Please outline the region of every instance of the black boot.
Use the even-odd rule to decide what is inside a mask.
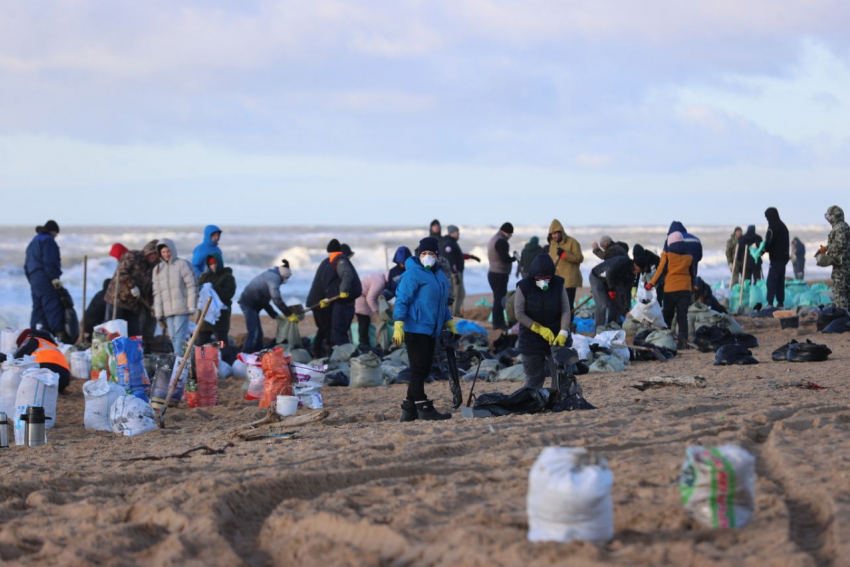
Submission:
[[[690,345],[688,343],[687,339],[683,337],[678,337],[677,340],[677,350],[685,350],[690,349]]]
[[[402,413],[400,421],[403,422],[408,422],[413,421],[417,419],[417,410],[415,405],[413,401],[405,399],[401,405]]]
[[[429,400],[415,402],[417,418],[423,420],[447,420],[453,416],[449,413],[439,413],[433,406],[433,401]]]

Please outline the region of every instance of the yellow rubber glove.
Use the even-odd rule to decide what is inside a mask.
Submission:
[[[569,334],[562,330],[555,338],[554,345],[561,347],[565,346]]]
[[[394,324],[393,341],[394,345],[398,347],[402,345],[404,341],[404,331],[403,329],[404,325],[403,321],[395,321]]]
[[[447,321],[446,320],[445,327],[448,329],[454,334],[458,334],[457,332],[455,320],[451,319]]]
[[[330,301],[327,299],[322,299],[319,304],[320,308],[325,309],[323,308],[327,308],[330,305]]]
[[[297,315],[293,314],[291,314],[288,318],[287,316],[287,320],[292,323],[298,324],[300,321]]]
[[[339,296],[341,300],[342,299],[345,299],[349,297],[349,293],[347,292],[340,292]]]
[[[540,324],[535,322],[531,328],[532,331],[538,334],[551,345],[555,341],[555,337],[553,333],[549,328],[541,326]]]

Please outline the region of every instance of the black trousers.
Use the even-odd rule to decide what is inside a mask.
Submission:
[[[492,317],[494,326],[505,326],[504,314],[505,302],[510,274],[501,274],[488,272],[488,281],[494,296],[493,300]]]
[[[332,313],[332,309],[330,307],[321,309],[318,308],[313,310],[313,314],[317,329],[314,339],[313,346],[313,355],[317,357],[324,357],[326,354],[326,344],[330,346],[330,340]]]
[[[350,343],[349,332],[355,313],[355,308],[353,303],[343,303],[337,302],[332,304],[330,340],[333,347]]]
[[[570,322],[572,323],[575,317],[574,308],[575,300],[577,289],[573,287],[571,288],[566,288],[567,293],[568,295],[570,311]]]
[[[414,402],[427,400],[424,388],[424,384],[431,371],[436,345],[436,338],[427,335],[415,333],[405,333],[405,342],[410,363],[411,377],[408,386],[407,399]]]
[[[676,292],[666,292],[664,296],[663,315],[665,322],[670,329],[675,314],[678,327],[678,337],[688,340],[688,309],[691,303],[692,295],[690,291],[680,291]]]
[[[788,261],[779,263],[775,262],[770,262],[769,268],[766,280],[767,288],[767,304],[772,306],[775,298],[777,302],[777,306],[784,307],[785,291],[785,274]]]
[[[369,333],[371,324],[371,319],[370,315],[358,314],[356,316],[358,322],[359,344],[364,345],[371,346]]]

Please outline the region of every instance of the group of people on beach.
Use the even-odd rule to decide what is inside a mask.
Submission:
[[[349,343],[350,324],[357,319],[360,345],[369,348],[369,324],[379,311],[378,298],[393,299],[393,343],[407,346],[412,377],[402,409],[402,420],[450,418],[450,414],[439,413],[425,394],[424,383],[429,374],[437,341],[444,327],[454,333],[454,318],[463,314],[465,262],[481,260],[461,250],[459,227],[450,224],[444,234],[437,219],[414,251],[403,245],[394,252],[392,268],[386,273],[371,274],[361,279],[353,265],[353,249],[333,238],[326,246],[327,257],[318,266],[307,300],[317,327],[312,354],[324,357],[333,346]],[[116,242],[109,252],[118,262],[118,268],[85,310],[86,333],[105,319],[126,319],[129,334],[142,336],[147,346],[154,338],[157,323],[168,336],[174,352],[180,352],[189,334],[189,320],[198,314],[199,289],[208,282],[226,308],[215,324],[201,321],[198,342],[228,341],[231,308],[236,294],[236,282],[219,246],[222,230],[213,224],[205,228],[203,241],[194,249],[191,262],[180,257],[172,239],[153,239],[140,250],[131,250]],[[514,314],[519,324],[518,350],[522,354],[528,385],[541,386],[546,373],[545,360],[551,346],[569,345],[577,289],[584,285],[580,265],[585,261],[581,246],[556,218],[549,226],[546,247],[533,237],[520,254],[509,251],[514,225],[505,221],[487,243],[488,279],[493,295],[492,321],[494,330],[507,330],[504,312],[514,262],[521,278],[513,295]],[[677,221],[671,223],[660,256],[635,243],[634,247],[605,235],[589,246],[600,261],[590,272],[589,283],[595,304],[594,323],[619,322],[630,308],[633,288],[655,289],[668,327],[677,319],[680,346],[687,347],[687,309],[695,298],[711,303],[711,289],[697,274],[703,252],[700,240]],[[789,242],[789,232],[774,206],[765,211],[769,229],[763,240],[751,225],[745,233],[737,227],[725,248],[731,271],[749,282],[761,277],[761,256],[768,254],[768,303],[783,306],[786,265],[793,259],[795,276],[802,279],[805,249],[799,239]],[[31,286],[33,307],[29,328],[59,342],[66,341],[64,310],[58,294],[63,285],[57,223],[51,220],[38,228],[26,251],[25,273]],[[302,316],[283,301],[279,288],[293,276],[288,260],[253,277],[237,300],[244,315],[248,334],[241,350],[254,353],[264,347],[260,313],[297,325]],[[836,305],[847,309],[850,298],[850,231],[841,208],[833,205],[824,216],[831,226],[828,242],[815,256],[820,266],[831,266]]]

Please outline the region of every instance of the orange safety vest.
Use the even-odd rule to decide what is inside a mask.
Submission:
[[[55,364],[70,370],[69,365],[65,357],[59,349],[53,344],[41,338],[33,337],[39,343],[39,347],[33,352],[33,356],[36,362],[40,364]]]

